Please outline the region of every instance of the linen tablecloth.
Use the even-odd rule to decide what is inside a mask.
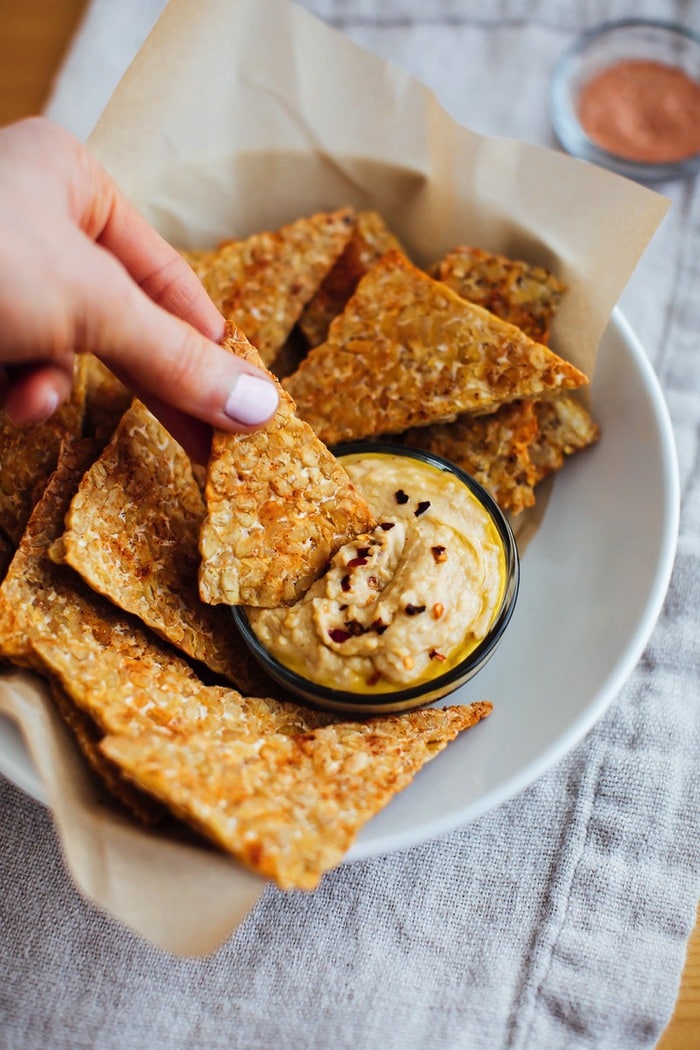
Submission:
[[[66,874],[49,812],[1,777],[0,916],[0,1047],[9,1050],[276,1048],[411,1050],[473,1048],[641,1048],[654,1046],[672,1013],[700,889],[698,740],[700,563],[700,187],[696,180],[659,186],[673,204],[620,302],[662,381],[678,446],[682,491],[681,529],[676,563],[664,609],[641,661],[603,719],[569,755],[514,799],[448,836],[387,857],[341,866],[312,894],[284,894],[270,887],[237,932],[210,958],[179,959],[157,950],[81,899]],[[357,42],[404,68],[430,86],[454,117],[478,131],[554,146],[547,111],[547,84],[555,61],[577,32],[601,20],[634,14],[674,18],[700,29],[698,6],[682,0],[578,3],[574,0],[434,0],[317,0],[304,5]],[[84,137],[163,6],[162,0],[94,0],[55,87],[48,113]]]

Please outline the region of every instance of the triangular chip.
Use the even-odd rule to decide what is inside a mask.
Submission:
[[[178,736],[205,733],[213,738],[222,733],[238,739],[258,738],[269,732],[302,733],[332,720],[331,716],[269,697],[245,697],[236,690],[218,685],[208,685],[199,680],[187,666],[167,665],[148,652],[140,654],[89,634],[66,647],[47,638],[35,639],[34,647],[43,667],[68,695],[76,706],[93,720],[103,733],[126,734],[157,730]]]
[[[177,814],[260,875],[274,880],[281,889],[314,889],[324,872],[340,864],[362,826],[412,780],[416,772],[460,732],[489,714],[492,705],[486,702],[424,710],[360,722],[337,722],[297,735],[272,733],[259,740],[242,741],[200,734],[186,738],[153,733],[134,736],[109,736],[101,743],[102,750],[140,787],[167,804]]]
[[[535,503],[534,486],[536,476],[529,449],[537,434],[538,424],[533,401],[516,401],[502,406],[493,413],[477,416],[462,415],[454,422],[410,429],[403,438],[406,444],[423,449],[448,459],[472,476],[489,491],[503,510],[516,514]]]
[[[572,397],[561,396],[547,401],[538,402],[535,407],[538,424],[538,433],[530,449],[530,455],[534,465],[535,481],[539,482],[551,473],[560,469],[568,456],[597,442],[600,436],[600,428],[590,415],[586,408]]]
[[[487,309],[498,317],[519,328],[535,341],[547,345],[549,338],[551,323],[566,288],[565,284],[543,267],[512,259],[476,248],[463,246],[454,249],[430,270],[431,274],[462,297]]]
[[[124,776],[117,766],[106,757],[98,746],[104,735],[91,718],[77,707],[67,693],[55,682],[51,682],[49,687],[51,697],[57,710],[81,753],[94,773],[112,797],[117,800],[139,820],[145,824],[154,824],[161,820],[167,811],[161,804],[143,792]]]
[[[299,326],[309,346],[319,345],[326,340],[330,323],[342,310],[362,277],[381,256],[391,249],[402,250],[402,246],[381,217],[375,210],[357,211],[355,230],[347,245],[311,300],[304,309],[299,321]]]
[[[204,602],[274,607],[296,601],[320,574],[331,556],[339,547],[374,524],[372,512],[339,463],[308,426],[296,417],[291,397],[280,389],[280,406],[272,419],[263,429],[247,434],[214,433],[205,492],[207,515],[201,530],[199,588]],[[230,325],[223,345],[254,363],[261,363],[256,350]]]
[[[364,276],[342,314],[332,323],[327,342],[309,352],[297,371],[282,382],[297,404],[298,412],[326,444],[384,434],[401,432],[411,427],[449,420],[464,412],[479,413],[492,411],[504,402],[522,398],[537,398],[588,382],[581,371],[480,306],[467,302],[446,286],[421,272],[398,252],[389,252]]]
[[[13,546],[17,546],[32,509],[57,462],[61,443],[67,437],[81,435],[85,404],[85,377],[83,356],[76,358],[74,386],[70,397],[47,421],[19,428],[10,421],[5,411],[0,408],[0,531]]]
[[[86,382],[86,398],[85,431],[86,435],[95,435],[103,445],[110,439],[121,417],[131,403],[133,396],[120,380],[93,354],[85,354]]]
[[[250,678],[251,659],[234,627],[229,611],[204,604],[198,594],[199,532],[205,511],[203,499],[185,451],[141,402],[136,400],[122,417],[112,440],[82,479],[66,517],[66,529],[60,544],[60,558],[78,571],[91,587],[140,620],[183,652],[246,690],[253,684]]]
[[[68,650],[78,640],[93,639],[137,660],[149,659],[163,666],[176,666],[189,671],[188,665],[154,636],[139,627],[138,622],[92,591],[70,567],[53,564],[48,555],[49,547],[62,533],[65,514],[82,475],[94,458],[96,447],[92,440],[77,440],[68,443],[61,451],[59,462],[31,516],[0,590],[0,655],[19,666],[43,670],[43,665],[33,648],[33,642],[45,638]]]
[[[352,208],[344,208],[332,213],[320,213],[294,221],[274,232],[257,233],[245,239],[226,242],[210,259],[202,252],[191,258],[191,263],[211,298],[226,318],[236,324],[256,347],[266,365],[270,365],[296,323],[304,306],[311,298],[345,247],[353,231],[355,219]]]

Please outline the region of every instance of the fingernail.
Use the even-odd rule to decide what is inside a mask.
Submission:
[[[224,408],[225,414],[233,420],[246,425],[255,425],[265,422],[273,413],[277,407],[279,399],[275,386],[269,381],[247,373],[242,373],[238,378]]]
[[[43,412],[42,419],[48,419],[55,412],[59,405],[60,401],[60,396],[57,390],[52,388],[46,391],[43,401]]]

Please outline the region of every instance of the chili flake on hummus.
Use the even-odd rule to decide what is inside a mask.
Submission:
[[[458,477],[422,461],[382,452],[366,452],[342,457],[341,463],[376,515],[379,526],[342,547],[333,558],[327,571],[293,607],[247,609],[249,621],[259,640],[281,663],[317,683],[352,692],[370,693],[406,688],[442,674],[464,658],[487,635],[499,608],[505,584],[505,557],[502,542],[488,512]]]

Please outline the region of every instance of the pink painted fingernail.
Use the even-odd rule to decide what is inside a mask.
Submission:
[[[273,383],[254,375],[243,373],[238,378],[229,396],[224,408],[225,414],[232,420],[247,425],[255,425],[265,422],[276,410],[279,400],[277,390]]]

